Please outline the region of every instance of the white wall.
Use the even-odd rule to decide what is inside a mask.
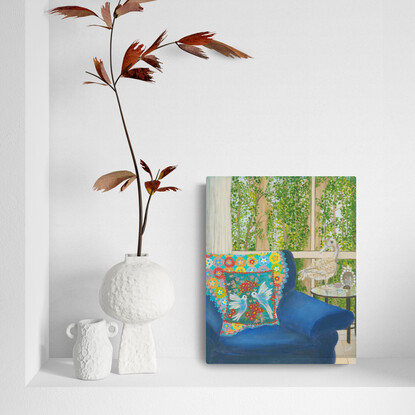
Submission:
[[[403,115],[397,104],[397,88],[402,88],[410,72],[394,63],[404,52],[395,49],[396,42],[394,13],[401,18],[402,11],[383,9],[379,1],[264,1],[255,5],[247,1],[226,1],[195,2],[183,0],[172,2],[161,1],[145,5],[144,13],[119,18],[115,35],[115,54],[117,71],[124,51],[135,38],[148,45],[164,28],[168,28],[170,41],[199,30],[217,31],[217,37],[251,54],[255,58],[248,61],[226,59],[213,54],[208,62],[182,53],[174,48],[161,50],[158,55],[164,63],[164,74],[156,74],[155,85],[125,79],[119,83],[127,121],[137,153],[154,169],[177,163],[180,168],[165,181],[184,189],[180,194],[163,194],[154,199],[143,250],[168,269],[174,280],[177,292],[177,303],[170,315],[155,323],[154,329],[160,356],[203,356],[203,328],[204,184],[206,175],[357,175],[359,188],[358,271],[359,295],[358,318],[358,357],[405,356],[414,355],[409,345],[415,340],[414,332],[405,329],[412,324],[414,280],[411,275],[413,239],[410,230],[415,222],[410,206],[415,200],[412,181],[414,172],[412,134],[395,131]],[[116,192],[101,195],[91,191],[95,178],[109,171],[132,168],[113,94],[108,88],[81,85],[87,77],[82,71],[92,69],[92,57],[97,56],[108,62],[108,32],[86,26],[85,21],[60,21],[54,18],[51,22],[50,66],[51,108],[51,356],[70,356],[71,344],[64,336],[64,325],[78,319],[102,314],[97,301],[97,292],[105,271],[135,247],[136,195],[133,187],[123,195]],[[410,115],[414,102],[408,99],[405,111]],[[99,6],[100,1],[89,1],[89,5]],[[405,128],[412,126],[407,118]]]
[[[0,185],[1,192],[0,201],[0,308],[1,318],[0,323],[2,338],[0,345],[1,354],[0,363],[0,404],[1,412],[13,413],[12,409],[18,400],[16,388],[19,383],[23,386],[25,377],[25,209],[25,60],[24,3],[3,2],[0,15],[0,26],[1,30],[0,45]]]
[[[27,65],[25,74],[26,98],[25,112],[26,120],[26,141],[25,202],[26,206],[25,230],[26,234],[25,243],[26,297],[25,303],[26,335],[26,381],[30,381],[49,356],[49,255],[49,47],[49,29],[48,20],[44,12],[48,6],[48,0],[40,0],[36,2],[27,2],[25,21],[26,29],[26,62],[36,62],[36,65]]]
[[[207,62],[166,50],[162,57],[166,69],[154,86],[125,81],[122,91],[134,140],[149,163],[162,166],[175,161],[181,166],[170,182],[184,188],[180,195],[162,195],[165,200],[155,203],[145,250],[169,269],[176,282],[178,300],[174,311],[154,326],[161,355],[202,356],[203,306],[197,306],[203,298],[204,205],[202,184],[206,175],[251,174],[357,174],[359,181],[359,356],[413,356],[412,294],[415,288],[412,273],[413,225],[413,133],[415,56],[413,52],[415,4],[412,0],[376,1],[323,1],[201,2],[160,0],[146,6],[146,14],[129,18],[128,39],[135,39],[137,26],[147,44],[166,26],[173,36],[206,29],[217,30],[220,38],[256,56],[252,62],[227,61],[218,57]],[[354,401],[344,405],[344,391],[288,388],[271,393],[255,390],[255,396],[247,403],[244,389],[122,389],[24,388],[24,327],[25,289],[24,284],[25,154],[25,103],[24,86],[25,70],[37,62],[25,61],[24,0],[2,4],[1,22],[0,109],[1,122],[0,161],[1,214],[0,309],[2,317],[0,408],[8,414],[136,413],[137,409],[154,413],[197,411],[204,414],[218,408],[252,412],[256,403],[287,413],[331,413],[335,405],[338,414],[394,411],[410,414],[413,406],[412,389],[356,389],[346,392]],[[90,57],[106,54],[98,43],[99,31],[88,45],[79,35],[87,32],[82,21],[54,21],[51,27],[51,322],[53,355],[68,354],[70,346],[61,336],[65,323],[100,311],[93,299],[105,270],[134,247],[134,194],[94,194],[89,190],[95,178],[108,170],[128,167],[129,160],[116,112],[108,91],[81,86],[82,69]],[[316,396],[324,396],[324,403],[314,407],[310,404]],[[140,131],[148,132],[149,143],[135,137]],[[165,116],[155,120],[155,109]]]

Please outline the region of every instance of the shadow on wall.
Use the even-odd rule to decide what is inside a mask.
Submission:
[[[200,306],[197,311],[199,324],[198,325],[198,354],[201,361],[205,362],[206,334],[205,321],[206,323],[206,304],[204,300],[206,295],[205,270],[206,257],[205,253],[206,249],[206,185],[201,185],[197,187],[198,203],[198,223],[200,224],[198,227],[200,236],[198,240],[198,251],[200,254],[200,272],[198,276],[199,285],[197,285],[198,289],[197,296],[200,300]]]
[[[74,344],[74,340],[70,340],[66,335],[65,331],[67,326],[71,323],[76,323],[82,319],[91,318],[102,318],[108,321],[116,321],[105,314],[100,308],[98,294],[103,279],[102,272],[92,269],[91,270],[82,272],[82,274],[66,279],[64,283],[59,289],[59,295],[56,293],[50,297],[55,299],[53,304],[51,304],[51,309],[55,311],[50,323],[50,345],[54,346],[50,357],[71,357]],[[118,355],[119,334],[113,340],[114,352],[114,356]],[[71,321],[68,321],[68,310],[71,310]]]

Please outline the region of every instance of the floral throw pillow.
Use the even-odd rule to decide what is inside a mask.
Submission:
[[[207,254],[206,259],[206,286],[208,296],[215,304],[223,319],[223,324],[220,336],[232,336],[248,328],[255,328],[264,325],[278,325],[277,309],[288,274],[288,269],[283,252],[259,253],[244,255],[223,255]],[[241,314],[245,306],[244,300],[246,300],[246,310]]]
[[[269,323],[274,324],[277,320],[276,312],[275,289],[272,270],[263,272],[245,273],[229,273],[225,272],[228,306],[224,319],[224,325],[227,323],[236,323],[255,327]]]

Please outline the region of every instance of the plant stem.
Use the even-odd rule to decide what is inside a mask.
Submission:
[[[113,59],[112,55],[113,43],[113,34],[115,23],[116,18],[114,17],[113,19],[110,37],[110,67],[111,77],[113,84],[112,90],[113,89],[116,97],[118,106],[120,113],[122,122],[127,140],[133,162],[136,176],[137,180],[138,200],[139,216],[138,237],[137,252],[137,256],[141,256],[142,250],[143,219],[142,199],[141,184],[138,167],[134,151],[131,142],[125,120],[119,96],[114,77],[113,70]],[[120,0],[118,5],[122,2]]]
[[[157,173],[155,180],[154,178],[154,183],[150,193],[149,197],[147,201],[144,217],[144,220],[142,230],[142,234],[144,234],[146,227],[147,222],[149,205],[152,197],[154,195],[157,182],[159,176],[160,170]]]
[[[177,44],[177,41],[174,41],[167,43],[156,48],[155,50],[157,50],[166,46],[168,46],[173,44]]]
[[[107,85],[112,89],[114,90],[114,89],[111,84],[110,84],[103,79],[96,75],[88,71],[84,71],[88,74],[98,79],[102,82],[103,82]]]

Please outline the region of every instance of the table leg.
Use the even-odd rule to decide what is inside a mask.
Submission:
[[[325,297],[325,303],[328,303],[328,299],[329,301],[328,297]]]
[[[350,297],[347,297],[346,300],[346,307],[349,312],[351,308],[351,302]],[[351,339],[350,337],[351,333],[350,325],[347,329],[347,343],[351,344],[350,343]]]

